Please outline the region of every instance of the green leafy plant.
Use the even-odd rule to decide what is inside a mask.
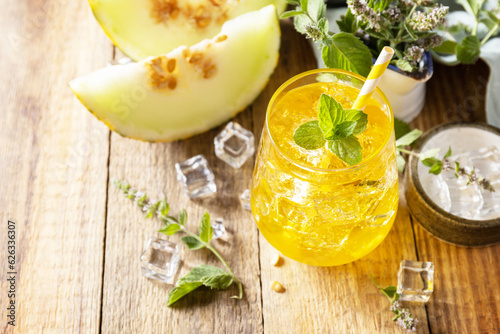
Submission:
[[[459,162],[450,160],[452,153],[451,146],[441,160],[435,157],[441,150],[437,148],[430,149],[422,153],[416,153],[412,150],[405,148],[415,143],[421,135],[422,131],[415,129],[411,130],[408,124],[396,119],[395,124],[397,159],[398,171],[403,172],[406,163],[402,153],[415,156],[417,158],[427,167],[429,167],[429,174],[439,175],[443,171],[454,170],[456,178],[467,177],[467,185],[476,183],[484,189],[491,192],[496,191],[489,180],[481,176],[476,173],[476,169],[474,165],[469,173]]]
[[[415,331],[418,320],[415,318],[413,316],[407,308],[401,307],[399,300],[400,296],[397,292],[397,286],[389,286],[382,288],[375,280],[371,274],[370,277],[376,286],[389,300],[391,305],[390,309],[395,315],[392,320],[394,321],[403,328],[409,331]]]
[[[243,293],[243,289],[242,285],[226,262],[214,247],[210,244],[213,234],[209,213],[205,213],[201,220],[198,230],[198,234],[192,232],[185,226],[187,219],[187,213],[184,209],[180,211],[177,218],[169,215],[169,206],[166,200],[158,201],[149,201],[147,195],[139,192],[133,188],[126,182],[118,180],[113,180],[116,187],[128,198],[134,201],[136,205],[146,212],[146,218],[151,218],[155,216],[164,223],[164,227],[158,231],[169,236],[178,233],[183,233],[187,235],[180,239],[192,250],[198,250],[204,248],[209,249],[223,264],[226,270],[213,266],[204,264],[194,268],[183,277],[178,280],[175,286],[169,294],[166,305],[170,306],[183,297],[201,286],[205,286],[212,289],[221,290],[226,289],[234,283],[238,286],[239,294],[230,298],[242,299]]]
[[[433,48],[433,51],[439,54],[450,55],[456,55],[456,60],[464,64],[472,64],[476,62],[481,54],[481,47],[492,37],[500,33],[500,8],[497,3],[496,8],[486,8],[487,1],[483,0],[457,0],[456,2],[464,8],[465,13],[454,13],[464,17],[472,18],[472,25],[468,25],[461,22],[450,25],[441,25],[439,29],[441,33],[447,39],[439,46]]]
[[[325,16],[326,8],[323,0],[287,0],[291,4],[297,6],[295,10],[289,11],[282,14],[281,18],[294,17],[295,29],[319,44],[322,49],[322,58],[327,67],[348,70],[362,75],[367,76],[372,65],[372,57],[376,58],[385,46],[391,46],[395,51],[395,59],[391,62],[403,71],[410,72],[421,70],[420,64],[426,51],[441,44],[444,39],[433,31],[437,26],[444,23],[444,18],[448,11],[448,7],[437,4],[430,0],[398,0],[394,1],[382,0],[347,0],[348,9],[346,14],[337,22],[341,32],[335,34],[329,31],[330,24]]]
[[[333,98],[325,94],[321,94],[319,103],[318,120],[308,122],[301,125],[296,129],[293,137],[296,144],[305,149],[310,150],[315,150],[325,145],[343,161],[349,165],[354,165],[362,161],[361,146],[355,136],[361,134],[366,128],[368,120],[367,115],[360,110],[352,109],[343,109],[342,105]]]

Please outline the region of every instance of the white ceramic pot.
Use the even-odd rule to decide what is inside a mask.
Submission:
[[[423,66],[423,71],[412,73],[405,72],[390,64],[387,70],[382,77],[378,86],[387,97],[393,109],[395,117],[406,122],[413,120],[422,110],[425,100],[425,84],[431,77],[433,73],[433,65],[431,56],[428,52],[424,55]]]

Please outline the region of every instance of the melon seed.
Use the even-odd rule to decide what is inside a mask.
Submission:
[[[226,40],[227,39],[227,35],[223,35],[225,34],[221,35],[220,35],[216,37],[215,42],[221,42]]]
[[[271,287],[275,292],[280,293],[281,293],[285,292],[285,288],[282,285],[282,284],[277,281],[273,281],[272,283],[271,281]]]
[[[169,73],[173,72],[176,66],[176,59],[169,59],[167,63],[167,69]]]

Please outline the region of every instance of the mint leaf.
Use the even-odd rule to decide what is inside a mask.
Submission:
[[[319,126],[323,134],[326,139],[333,137],[335,128],[337,125],[345,120],[345,113],[342,106],[334,99],[326,94],[322,94],[320,98],[318,118],[319,120]]]
[[[337,24],[341,32],[351,33],[355,33],[357,29],[356,23],[356,19],[348,7],[348,9],[345,15],[340,17],[342,18],[341,19],[336,21]]]
[[[406,146],[411,144],[414,142],[421,136],[422,133],[423,132],[417,129],[414,129],[400,138],[396,141],[396,147]]]
[[[322,52],[322,58],[326,66],[330,68],[336,68],[350,71],[361,75],[367,77],[372,66],[372,58],[370,50],[368,48],[361,40],[349,33],[340,32],[334,35],[331,39],[331,44],[323,47]]]
[[[301,0],[301,6],[303,10],[307,12],[312,19],[317,22],[318,21],[323,17],[325,16],[326,12],[326,5],[324,1],[325,0]]]
[[[335,130],[336,138],[326,138],[329,139],[335,139],[346,138],[351,135],[353,135],[355,129],[357,124],[355,121],[346,121],[337,125]]]
[[[319,126],[319,121],[310,121],[299,126],[295,131],[293,138],[296,144],[301,147],[308,150],[314,150],[324,146],[325,142],[326,142],[323,136],[323,134]]]
[[[219,290],[228,288],[233,282],[233,276],[227,273],[223,273],[225,274],[221,274],[207,277],[203,278],[203,285],[204,285],[211,288],[211,289],[215,289]]]
[[[355,121],[356,125],[354,129],[352,135],[356,135],[360,134],[365,130],[368,123],[368,115],[363,112],[363,111],[355,109],[347,109],[349,110],[345,110],[346,118],[347,121]]]
[[[287,11],[282,13],[279,18],[281,19],[285,19],[291,17],[303,14],[305,13],[303,11],[291,10],[292,11]]]
[[[388,6],[390,2],[387,0],[375,0],[371,3],[371,7],[376,11],[382,11]]]
[[[456,50],[456,54],[457,58],[461,63],[466,64],[474,64],[479,57],[481,51],[480,48],[480,39],[476,36],[471,35],[464,38],[461,43],[457,45]]]
[[[393,299],[397,292],[397,287],[395,286],[388,286],[380,290],[381,292],[389,298]]]
[[[201,282],[192,282],[194,283],[189,283],[179,284],[170,291],[167,301],[167,306],[170,306],[186,295],[190,293],[198,288],[204,284]]]
[[[428,167],[432,167],[434,165],[441,162],[440,161],[440,160],[434,157],[429,157],[431,158],[421,159],[421,161],[424,165]]]
[[[398,151],[396,155],[397,163],[397,167],[399,172],[403,172],[405,167],[406,162],[402,155],[401,155]]]
[[[160,212],[162,216],[166,217],[168,214],[169,210],[169,206],[165,199],[161,201],[158,207],[158,209]]]
[[[361,162],[362,158],[361,150],[361,146],[358,141],[356,137],[350,135],[349,137],[336,140],[328,141],[328,146],[331,151],[337,155],[340,159],[346,163],[351,166]]]
[[[301,8],[305,13],[307,10],[308,4],[308,0],[301,0],[300,3]]]
[[[187,245],[189,249],[193,250],[197,250],[203,248],[204,246],[204,244],[194,237],[190,236],[187,236],[180,239]]]
[[[199,235],[201,240],[207,243],[209,243],[212,238],[213,234],[213,229],[210,222],[210,217],[208,213],[205,213],[201,220],[201,222],[199,228]]]
[[[183,297],[203,285],[204,285],[213,289],[225,289],[230,286],[233,281],[233,276],[221,269],[210,265],[201,265],[194,268],[183,277],[178,280],[174,289],[169,294],[167,302],[167,305],[170,306]]]
[[[202,264],[194,268],[188,273],[183,277],[179,279],[177,283],[179,284],[183,283],[187,283],[200,282],[205,279],[212,276],[227,274],[227,272],[220,268],[214,266]]]
[[[447,152],[444,157],[444,159],[445,159],[451,156],[452,155],[452,151],[451,146],[450,146]]]
[[[288,4],[290,4],[296,6],[300,5],[300,1],[298,0],[286,0]]]
[[[394,120],[394,124],[395,134],[396,140],[400,138],[405,135],[411,131],[410,125],[396,118]]]
[[[413,68],[409,62],[405,60],[401,59],[395,59],[397,60],[393,60],[391,63],[400,69],[404,71],[409,72],[413,71]]]
[[[170,224],[166,226],[158,231],[158,232],[162,233],[166,235],[173,235],[177,232],[181,230],[180,226],[177,224]]]
[[[300,33],[305,34],[307,34],[306,27],[311,24],[313,24],[313,22],[308,16],[304,14],[305,15],[299,15],[294,17],[294,26],[296,30]]]
[[[443,164],[441,161],[439,161],[432,166],[429,171],[429,174],[433,174],[438,175],[440,174],[442,170]]]
[[[318,28],[319,28],[323,35],[327,36],[329,33],[329,24],[328,20],[324,17],[320,19],[317,24]]]
[[[432,50],[439,53],[444,54],[456,54],[456,50],[458,43],[454,41],[449,40],[445,40],[442,44],[438,46],[433,48]]]
[[[178,222],[180,225],[184,225],[187,219],[187,213],[184,208],[183,210],[180,211],[178,215]]]

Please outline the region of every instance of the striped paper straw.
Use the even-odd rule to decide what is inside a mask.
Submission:
[[[393,57],[394,51],[391,47],[384,47],[371,70],[366,81],[365,82],[352,108],[355,109],[363,110],[371,97],[387,67]]]

